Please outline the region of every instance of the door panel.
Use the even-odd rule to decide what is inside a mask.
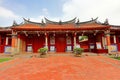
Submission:
[[[44,47],[45,40],[45,36],[44,35],[40,35],[39,37],[36,35],[31,35],[27,37],[26,42],[26,47],[28,45],[32,45],[33,52],[37,52],[38,49],[42,47]]]
[[[57,34],[56,37],[56,51],[59,52],[65,52],[66,50],[66,39],[65,34]]]

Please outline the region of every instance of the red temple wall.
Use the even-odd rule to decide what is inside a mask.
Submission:
[[[4,49],[6,41],[6,35],[4,34],[2,34],[0,38],[0,53],[3,53],[4,51]]]
[[[118,35],[116,35],[116,42],[118,49],[119,52],[120,50],[120,39]]]

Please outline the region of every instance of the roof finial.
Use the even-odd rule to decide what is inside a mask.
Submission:
[[[95,19],[91,18],[93,22],[93,20]]]
[[[23,16],[23,20],[25,21],[26,20]]]
[[[77,23],[81,22],[79,21],[81,20],[77,19]]]
[[[26,23],[30,20],[28,18],[28,20],[23,17],[24,23]]]
[[[60,19],[59,22],[60,26],[62,23],[62,21]]]
[[[44,24],[43,18],[41,21],[42,24]]]
[[[16,27],[17,23],[14,19],[13,24],[14,27],[15,25]]]
[[[28,21],[30,21],[30,18],[28,18]]]
[[[108,19],[106,18],[104,22],[104,24],[108,25],[109,23],[108,24]]]

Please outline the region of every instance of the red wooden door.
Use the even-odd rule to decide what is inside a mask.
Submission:
[[[59,52],[65,52],[66,48],[66,38],[64,34],[60,34],[56,35],[56,51]]]
[[[118,43],[118,51],[120,51],[120,43]]]
[[[44,35],[40,35],[39,37],[36,35],[29,35],[26,40],[26,46],[29,45],[31,45],[33,50],[33,52],[37,53],[35,52],[37,52],[39,48],[44,47],[45,39]]]

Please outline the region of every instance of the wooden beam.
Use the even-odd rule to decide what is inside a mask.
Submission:
[[[38,36],[40,36],[39,32],[37,31],[36,31]]]
[[[25,31],[23,31],[26,37],[27,36],[28,36],[27,32]]]

